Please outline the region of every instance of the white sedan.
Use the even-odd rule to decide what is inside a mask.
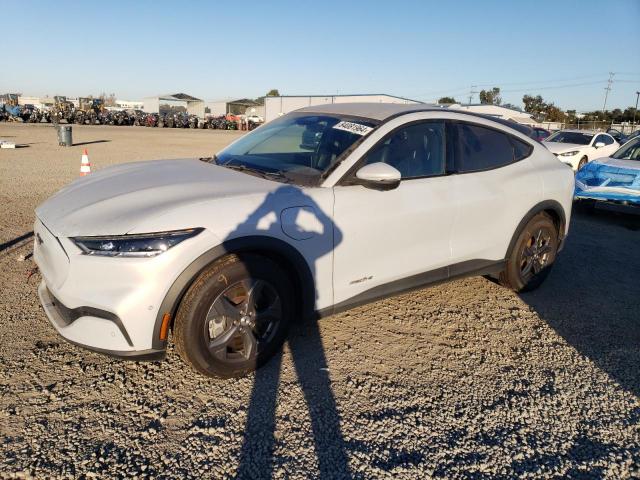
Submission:
[[[258,115],[254,114],[252,115],[247,116],[246,120],[255,123],[264,123],[264,118]]]
[[[54,328],[69,341],[97,351],[125,358],[156,358],[164,355],[170,332],[180,356],[200,373],[227,377],[242,375],[262,364],[279,350],[293,320],[317,318],[390,295],[465,276],[492,274],[505,286],[519,292],[537,287],[547,277],[568,232],[574,184],[573,172],[517,125],[494,118],[415,105],[361,103],[311,106],[283,116],[245,135],[210,159],[147,161],[109,167],[73,182],[36,209],[34,256],[43,277],[39,290],[41,303]]]
[[[611,135],[592,131],[578,130],[564,130],[554,133],[542,142],[544,145],[564,163],[570,166],[575,170],[579,170],[590,161],[596,158],[607,157],[614,153],[620,146]]]

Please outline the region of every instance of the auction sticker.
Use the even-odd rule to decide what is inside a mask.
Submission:
[[[333,128],[349,132],[354,134],[363,136],[369,133],[373,128],[368,126],[352,122],[342,121],[333,126]]]

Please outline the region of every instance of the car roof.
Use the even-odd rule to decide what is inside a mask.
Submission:
[[[326,104],[304,107],[295,111],[297,113],[306,113],[329,114],[350,116],[366,118],[382,122],[401,115],[417,112],[428,112],[432,111],[453,113],[490,120],[513,129],[533,139],[533,128],[518,123],[493,116],[453,109],[427,104],[405,104],[383,103],[363,102],[361,103],[340,103]]]
[[[593,130],[587,130],[569,129],[560,130],[563,132],[567,132],[578,133],[594,135],[601,133],[606,133],[604,132],[600,132]]]
[[[341,103],[325,104],[301,108],[296,112],[320,113],[341,115],[354,116],[373,119],[374,120],[383,121],[396,116],[407,113],[429,111],[439,111],[444,110],[444,107],[433,106],[426,104],[397,104],[391,103],[355,102],[353,103]]]

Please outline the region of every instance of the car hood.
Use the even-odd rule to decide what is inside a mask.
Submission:
[[[70,237],[75,236],[120,235],[125,234],[147,219],[187,205],[220,198],[251,194],[265,194],[275,190],[282,184],[194,159],[182,160],[163,160],[138,162],[109,167],[73,182],[48,199],[36,209],[36,215],[54,235]],[[184,225],[179,228],[199,227],[197,225]]]
[[[617,167],[627,169],[636,170],[640,170],[640,161],[636,160],[615,159],[611,157],[604,158],[597,159],[597,163],[608,165],[613,167]]]
[[[551,142],[542,142],[547,149],[551,152],[555,154],[563,153],[571,151],[580,150],[588,146],[587,145],[573,144],[569,143]]]

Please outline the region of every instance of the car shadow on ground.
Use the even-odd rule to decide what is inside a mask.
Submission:
[[[640,217],[595,211],[590,213],[578,207],[574,212],[568,239],[550,275],[542,286],[535,291],[521,294],[521,298],[536,311],[538,315],[582,355],[591,360],[614,381],[637,397],[640,396],[640,300]]]

